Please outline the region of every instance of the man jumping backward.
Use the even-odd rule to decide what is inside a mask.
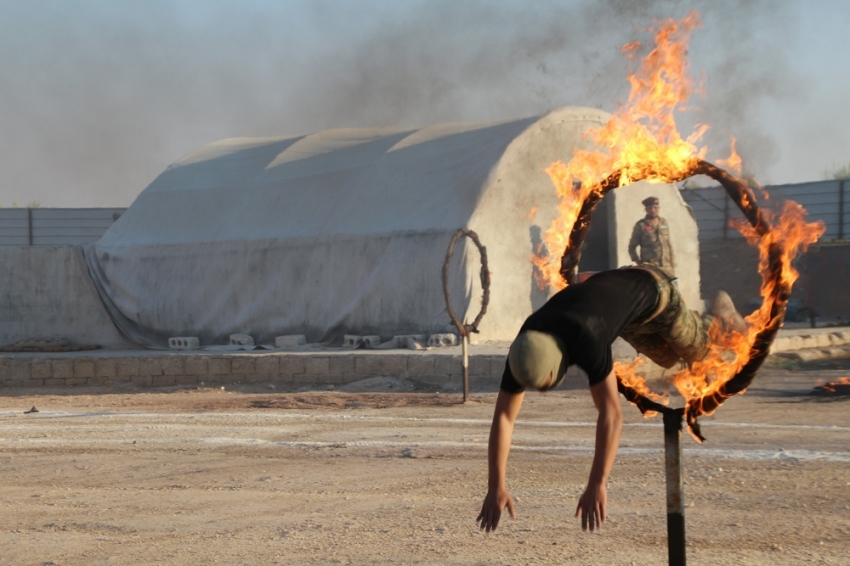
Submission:
[[[688,309],[672,282],[672,277],[648,261],[640,266],[597,273],[582,283],[572,285],[556,294],[542,307],[527,318],[510,348],[496,404],[488,445],[488,491],[477,519],[481,529],[488,532],[497,528],[504,508],[515,518],[514,504],[506,485],[506,472],[514,425],[522,404],[526,387],[544,391],[557,387],[564,379],[568,366],[575,364],[587,373],[592,399],[598,411],[594,457],[586,489],[578,501],[576,516],[581,516],[582,529],[593,531],[601,526],[606,518],[607,499],[606,484],[618,450],[623,419],[610,347],[619,335],[657,364],[670,368],[681,359],[689,362],[704,358],[709,346],[708,328],[716,316],[724,326],[740,329],[744,323],[727,294],[721,292],[715,297],[711,311],[714,316],[703,316]]]

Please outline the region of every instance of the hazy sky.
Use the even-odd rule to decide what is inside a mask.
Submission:
[[[737,136],[746,171],[771,184],[822,179],[826,171],[850,164],[850,38],[850,1],[703,0],[692,1],[444,0],[0,0],[0,206],[38,201],[47,206],[127,206],[168,165],[199,146],[227,137],[303,134],[336,127],[428,125],[448,121],[479,121],[535,115],[565,105],[585,105],[612,111],[627,97],[626,60],[619,49],[625,42],[651,39],[645,30],[655,18],[682,17],[694,8],[702,14],[703,27],[695,31],[690,51],[693,74],[705,73],[706,97],[691,100],[695,108],[682,117],[683,126],[698,121],[712,125],[707,142],[714,158],[727,156],[729,135]]]

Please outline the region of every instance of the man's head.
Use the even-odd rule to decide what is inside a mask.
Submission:
[[[562,341],[558,338],[550,334],[531,330],[527,330],[520,333],[510,347],[508,358],[508,362],[515,380],[523,386],[543,391],[555,388],[564,380],[568,364],[567,352]]]
[[[658,216],[659,212],[659,198],[652,196],[643,200],[642,203],[645,207],[646,213],[649,218],[654,218]]]

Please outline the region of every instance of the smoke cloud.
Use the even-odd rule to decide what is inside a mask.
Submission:
[[[340,127],[415,126],[451,121],[492,120],[539,114],[560,106],[581,105],[613,110],[627,97],[626,60],[619,48],[628,41],[652,39],[647,29],[654,19],[684,17],[693,7],[702,13],[705,26],[695,32],[691,50],[693,71],[705,71],[707,99],[695,99],[682,125],[704,122],[712,125],[707,141],[717,158],[727,156],[730,136],[735,135],[747,169],[759,176],[766,175],[781,155],[762,113],[765,104],[803,97],[787,55],[793,15],[783,2],[682,1],[485,1],[337,2],[326,0],[278,3],[248,1],[151,0],[133,3],[90,0],[8,2],[0,5],[0,206],[38,201],[47,206],[127,206],[168,164],[200,146],[225,137],[289,135]]]

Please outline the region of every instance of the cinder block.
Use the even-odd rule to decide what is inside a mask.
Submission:
[[[230,344],[233,345],[247,346],[251,346],[255,344],[253,337],[247,334],[231,334],[229,337]]]
[[[205,376],[208,374],[208,357],[204,356],[196,356],[192,355],[187,357],[184,361],[184,371],[186,375]]]
[[[161,358],[161,367],[164,375],[185,375],[184,360],[182,356],[176,355],[168,356]]]
[[[231,374],[231,359],[224,357],[213,357],[209,359],[209,375],[222,375]]]
[[[476,377],[489,375],[490,371],[490,365],[489,360],[483,357],[474,357],[470,356],[468,360],[468,370],[470,376],[476,376]]]
[[[72,387],[85,386],[87,378],[79,377],[74,377],[70,378],[65,378],[65,387]]]
[[[35,379],[31,378],[22,380],[22,386],[27,388],[32,387],[40,387],[44,385],[44,379]]]
[[[73,377],[73,365],[71,359],[60,359],[51,361],[52,370],[51,373],[53,378],[68,378]]]
[[[380,374],[380,360],[381,356],[375,355],[364,355],[355,357],[355,374],[362,376],[375,376]]]
[[[111,384],[111,379],[107,377],[101,376],[94,376],[86,379],[86,385],[91,386],[102,386]]]
[[[199,337],[169,337],[168,342],[169,348],[173,350],[192,350],[200,348]]]
[[[279,359],[279,372],[282,374],[294,375],[292,374],[303,374],[306,370],[306,366],[305,362],[307,358],[306,356],[292,355],[285,355]]]
[[[153,376],[147,375],[136,375],[131,377],[130,381],[135,384],[142,386],[151,386],[153,381]]]
[[[446,347],[458,345],[458,338],[456,334],[450,333],[441,333],[439,334],[433,334],[429,336],[427,345],[430,347]]]
[[[31,367],[31,377],[37,379],[47,379],[52,378],[52,366],[50,362],[33,361]]]
[[[256,371],[258,374],[275,375],[279,373],[279,363],[277,355],[268,355],[266,356],[259,357],[255,359]]]
[[[313,375],[325,375],[329,373],[329,359],[326,357],[308,357],[305,362],[305,373]]]
[[[95,374],[97,377],[112,378],[118,375],[118,361],[115,359],[98,359],[95,363]]]
[[[334,356],[329,358],[329,374],[335,376],[351,376],[355,374],[355,359],[354,355],[348,355],[346,356]]]
[[[461,360],[461,356],[437,356],[435,362],[435,372],[438,374],[443,374],[453,376],[462,375]]]
[[[132,377],[139,376],[139,358],[130,358],[128,359],[119,360],[117,366],[117,375],[121,377]],[[54,364],[54,377],[57,377],[56,372],[56,367]]]
[[[177,376],[163,375],[152,375],[152,385],[156,387],[159,386],[169,386],[178,384],[176,383]]]
[[[9,377],[13,380],[23,380],[25,381],[31,379],[31,363],[28,359],[24,361],[14,360],[8,365],[8,371]]]
[[[237,356],[231,359],[231,373],[236,376],[244,376],[256,373],[255,361],[253,356],[247,355],[245,356]]]
[[[407,355],[391,355],[389,356],[381,356],[380,365],[380,375],[400,377],[407,375]]]
[[[44,385],[48,387],[65,387],[65,378],[49,378],[43,380]]]
[[[363,336],[357,335],[349,335],[345,334],[342,347],[348,349],[355,349],[359,347],[363,342]]]
[[[407,361],[407,366],[408,376],[412,378],[428,377],[434,375],[436,366],[435,365],[436,356],[430,355],[411,355]]]
[[[288,348],[296,348],[307,344],[306,335],[285,335],[283,336],[279,336],[275,338],[275,347],[283,349]]]
[[[75,359],[73,362],[73,372],[75,378],[87,378],[95,376],[95,364],[93,360]]]
[[[144,375],[159,376],[164,375],[162,360],[158,358],[147,357],[141,359],[139,365],[139,374]]]
[[[180,385],[189,385],[197,383],[200,381],[198,375],[179,375],[174,377],[175,384]]]
[[[381,344],[381,337],[378,335],[366,335],[362,337],[363,342],[362,343],[363,346],[369,349],[373,349],[378,348]]]

